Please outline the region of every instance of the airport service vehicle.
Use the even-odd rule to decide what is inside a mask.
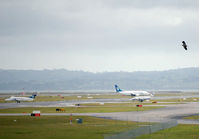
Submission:
[[[134,101],[135,100],[142,102],[145,100],[150,100],[151,98],[151,96],[136,96],[130,99],[130,100]]]
[[[152,96],[154,95],[146,91],[136,91],[138,90],[134,91],[136,90],[128,91],[124,91],[119,88],[118,85],[115,85],[116,92],[122,94],[122,95],[133,96],[133,97],[136,96]]]
[[[20,103],[22,101],[33,101],[34,99],[37,95],[35,94],[31,95],[33,96],[27,97],[18,97],[12,96],[9,98],[5,99],[5,101],[17,101],[15,102]]]

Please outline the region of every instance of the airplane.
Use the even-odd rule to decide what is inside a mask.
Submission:
[[[134,91],[136,90],[128,91],[124,91],[119,88],[118,85],[115,85],[116,92],[120,93],[120,94],[134,97],[135,96],[152,96],[154,95],[146,91]]]
[[[20,103],[22,101],[33,101],[34,99],[37,95],[35,94],[31,95],[33,96],[27,97],[18,97],[12,96],[9,98],[5,99],[5,101],[17,101],[15,102]]]
[[[136,96],[132,98],[129,100],[134,100],[132,101],[136,100],[142,102],[145,100],[150,100],[151,98],[151,96]]]

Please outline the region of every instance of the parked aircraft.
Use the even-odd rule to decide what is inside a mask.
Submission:
[[[134,91],[136,90],[128,91],[124,91],[119,88],[118,85],[115,85],[116,92],[117,92],[123,95],[132,96],[150,96],[154,95],[146,91]]]
[[[9,98],[5,99],[5,101],[17,101],[15,102],[20,103],[22,101],[33,101],[34,99],[37,95],[35,94],[31,95],[33,96],[27,97],[18,97],[12,96]]]

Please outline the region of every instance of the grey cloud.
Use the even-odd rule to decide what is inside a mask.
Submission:
[[[124,1],[118,0],[104,0],[104,4],[105,2],[107,6],[118,8],[148,8],[165,7],[170,7],[183,9],[186,8],[191,8],[198,9],[199,3],[199,1],[195,0],[122,0]]]
[[[83,58],[81,57],[86,57],[84,61],[92,59],[88,56],[97,57],[97,62],[102,63],[106,59],[101,58],[103,53],[108,53],[106,56],[110,64],[116,58],[115,53],[120,54],[117,59],[121,59],[125,60],[126,56],[125,53],[128,52],[129,58],[138,57],[145,57],[145,54],[155,56],[160,53],[167,52],[175,54],[178,53],[181,41],[185,39],[195,52],[198,52],[199,48],[197,47],[198,41],[197,34],[199,34],[198,23],[199,25],[199,13],[196,7],[198,7],[198,1],[194,0],[169,0],[165,1],[157,0],[99,0],[95,1],[91,0],[59,0],[61,1],[47,0],[40,1],[34,0],[30,1],[22,0],[5,0],[0,2],[0,51],[8,53],[13,52],[24,54],[28,53],[31,57],[36,53],[41,52],[38,54],[45,53],[46,58],[47,57],[57,56],[57,60],[60,64],[59,53],[63,54],[62,59],[67,58],[69,64],[72,66],[74,62],[70,62],[69,58],[63,56],[70,54],[70,59],[75,59],[77,66]],[[92,60],[92,64],[95,66],[96,61]],[[150,63],[144,63],[144,59],[142,65],[146,64],[150,65]],[[128,64],[132,64],[127,62],[127,65],[123,66],[128,68]],[[45,62],[50,63],[51,61]]]
[[[1,31],[0,34],[8,35],[12,35],[17,34],[17,35],[24,34],[37,34],[42,32],[45,33],[58,33],[80,31],[86,26],[89,32],[89,27],[93,30],[99,27],[98,24],[105,22],[113,22],[110,16],[117,16],[117,12],[112,11],[114,15],[108,14],[110,11],[108,8],[113,6],[118,7],[127,6],[139,8],[144,8],[148,7],[148,8],[160,6],[165,7],[169,6],[173,6],[190,7],[199,7],[199,2],[195,0],[186,0],[182,1],[178,0],[169,0],[165,1],[153,0],[148,1],[146,0],[123,0],[125,1],[117,0],[110,0],[94,2],[90,0],[84,1],[77,1],[79,0],[71,1],[59,1],[54,4],[53,1],[13,1],[1,1],[0,12],[0,16],[1,20],[0,27]],[[109,15],[108,17],[106,13]]]
[[[38,1],[31,1],[31,3],[24,1],[14,1],[16,2],[10,1],[6,2],[6,4],[2,4],[0,13],[0,17],[3,21],[0,23],[0,27],[1,31],[0,34],[5,35],[21,35],[26,34],[30,35],[35,34],[44,34],[51,33],[60,34],[75,33],[73,32],[82,33],[92,33],[94,32],[99,33],[103,33],[102,29],[107,32],[115,30],[116,32],[120,28],[123,30],[128,28],[123,27],[119,20],[120,20],[120,16],[118,15],[118,11],[112,11],[109,9],[103,7],[103,5],[113,6],[116,5],[120,6],[125,5],[129,6],[144,5],[151,7],[157,5],[165,6],[165,2],[159,1],[157,0],[145,1],[135,0],[117,1],[119,0],[113,1],[109,0],[105,1],[101,1],[96,4],[92,1],[87,0],[83,2],[81,1],[59,1],[53,5],[52,1],[48,2],[49,1],[42,1],[42,3]],[[124,11],[121,15],[121,20],[127,19],[130,17],[124,13],[129,11]],[[191,4],[196,6],[197,1],[195,1]],[[178,1],[172,1],[174,4],[180,1]],[[181,1],[181,3],[187,3],[187,1]],[[133,23],[136,23],[136,21],[128,21]],[[166,2],[167,3],[171,3],[171,0]],[[156,22],[155,20],[151,23]],[[145,16],[141,18],[146,18]]]
[[[45,2],[35,1],[3,1],[0,5],[0,19],[1,17],[0,27],[1,31],[0,34],[5,35],[21,35],[26,34],[33,35],[31,34],[50,33],[57,33],[67,31],[67,32],[74,31],[79,28],[78,27],[81,19],[78,18],[70,14],[74,13],[73,12],[71,13],[72,10],[68,10],[68,8],[67,3],[65,8],[63,8],[59,9],[61,4],[55,5],[53,6],[50,2],[46,1]],[[74,4],[72,7],[75,9]]]

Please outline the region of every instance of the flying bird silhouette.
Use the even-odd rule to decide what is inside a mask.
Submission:
[[[184,40],[183,42],[182,40],[182,46],[183,46],[186,51],[187,49],[187,45]]]

